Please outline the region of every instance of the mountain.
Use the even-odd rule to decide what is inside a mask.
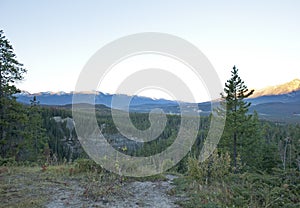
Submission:
[[[253,97],[247,99],[247,101],[251,102],[254,105],[265,103],[277,103],[275,102],[283,103],[287,103],[296,102],[300,103],[300,90],[296,90],[298,91],[293,91],[289,93],[276,95],[266,95],[258,97],[253,98]]]
[[[91,104],[90,100],[95,100],[95,104],[100,104],[104,105],[108,107],[112,107],[112,100],[113,98],[118,100],[117,107],[115,108],[122,109],[126,109],[126,102],[130,99],[130,106],[133,110],[137,106],[149,105],[170,106],[176,106],[178,102],[164,99],[155,99],[147,97],[139,96],[130,96],[122,94],[110,94],[99,92],[75,92],[77,93],[69,92],[71,93],[61,92],[56,93],[50,92],[43,92],[31,94],[27,92],[22,92],[15,95],[18,101],[25,104],[30,104],[30,99],[31,101],[35,95],[37,99],[41,105],[67,105],[73,103],[73,94],[77,95],[76,96],[78,100],[82,101],[79,103],[89,103]],[[141,109],[138,106],[137,109]]]
[[[300,102],[292,102],[288,103],[278,102],[271,102],[267,103],[263,103],[256,105],[252,105],[250,108],[250,112],[254,112],[254,110],[256,111],[261,119],[269,120],[277,122],[298,123],[300,124]]]
[[[300,123],[300,79],[296,79],[290,82],[272,87],[268,87],[261,90],[257,90],[252,97],[248,98],[247,101],[252,103],[250,109],[250,113],[256,111],[261,118],[278,122],[295,122]],[[95,99],[95,104],[103,105],[112,108],[134,112],[140,112],[147,113],[156,108],[162,109],[165,113],[174,114],[180,114],[179,102],[163,99],[153,99],[148,97],[136,96],[130,96],[122,94],[107,94],[100,92],[81,92],[76,94],[80,101],[79,103],[83,103],[87,100]],[[73,93],[57,92],[59,93],[48,92],[44,92],[33,94],[27,92],[23,92],[16,95],[18,101],[29,105],[34,95],[41,105],[68,105],[72,104],[73,97]],[[211,111],[211,102],[198,103],[198,112],[202,115],[209,115]],[[119,100],[112,107],[112,100],[113,98]],[[190,103],[181,102],[182,105],[189,107]],[[130,105],[129,110],[126,102],[130,99]]]
[[[300,79],[295,79],[291,81],[290,82],[274,86],[270,86],[259,90],[256,90],[253,95],[252,98],[269,95],[279,95],[291,93],[295,91],[296,91],[300,90]]]
[[[279,122],[295,122],[300,123],[300,79],[295,79],[290,82],[275,86],[269,87],[259,90],[257,90],[251,98],[247,99],[247,101],[252,103],[250,108],[250,112],[254,112],[254,111],[258,112],[259,116],[264,119],[271,120]]]
[[[133,112],[138,112],[147,113],[156,108],[162,109],[165,113],[172,114],[178,114],[182,111],[180,111],[179,102],[175,101],[163,99],[155,99],[147,97],[139,96],[132,96],[121,94],[107,94],[100,92],[81,92],[76,94],[77,100],[80,100],[76,103],[87,103],[92,104],[89,100],[95,100],[95,104],[107,106],[107,107],[117,109]],[[22,92],[16,95],[18,101],[25,104],[30,104],[30,99],[31,101],[35,95],[40,104],[42,105],[63,106],[72,104],[73,98],[73,93],[66,93],[58,92],[60,93],[44,92],[32,94],[26,92]],[[201,115],[209,115],[211,108],[211,104],[212,103],[208,102],[198,104],[199,108],[198,112],[201,112]],[[181,104],[188,108],[190,107],[190,104],[188,103],[181,102]],[[112,98],[117,99],[116,105],[112,106]],[[129,99],[130,101],[129,110],[127,105],[127,103]]]

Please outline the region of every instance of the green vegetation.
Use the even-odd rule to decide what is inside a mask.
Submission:
[[[211,116],[200,118],[200,126],[196,141],[188,155],[169,171],[181,176],[175,180],[176,187],[169,191],[170,195],[185,196],[185,200],[180,200],[179,204],[184,207],[300,207],[300,124],[294,124],[276,123],[259,119],[255,111],[251,116],[248,112],[250,104],[243,100],[254,92],[249,91],[238,74],[238,70],[234,66],[231,78],[226,82],[223,97],[227,118],[224,133],[216,150],[206,161],[200,162],[199,155],[209,129]],[[69,106],[56,107],[52,106],[40,106],[38,100],[33,96],[31,104],[27,106],[17,103],[13,95],[19,91],[13,83],[22,79],[26,71],[17,60],[12,47],[0,30],[0,172],[0,196],[1,206],[10,207],[37,207],[42,206],[49,201],[50,196],[60,190],[67,192],[71,189],[76,196],[96,201],[119,194],[120,187],[123,182],[141,181],[162,181],[166,180],[165,174],[137,179],[121,177],[106,171],[99,165],[88,159],[79,142],[72,121],[72,114]],[[177,135],[180,124],[180,115],[167,115],[167,124],[161,135],[157,139],[145,143],[133,142],[121,136],[113,122],[109,108],[100,105],[95,107],[98,124],[108,141],[119,151],[129,155],[140,156],[149,156],[162,151],[172,144]],[[134,125],[141,130],[147,129],[150,125],[148,114],[140,113],[130,113],[130,117]],[[66,206],[71,203],[69,194],[63,202]]]
[[[0,132],[1,156],[5,156],[7,155],[11,156],[19,151],[15,146],[16,143],[21,143],[24,137],[22,129],[24,129],[26,121],[25,111],[19,103],[17,103],[12,95],[20,91],[14,85],[15,82],[23,79],[23,75],[26,71],[22,66],[16,59],[16,55],[14,54],[13,49],[11,45],[4,35],[2,30],[0,30]]]
[[[108,174],[90,160],[78,160],[71,164],[64,164],[46,167],[22,165],[10,164],[10,166],[0,166],[0,173],[1,181],[0,186],[0,199],[1,203],[0,207],[43,207],[53,201],[53,197],[57,197],[57,201],[61,201],[61,205],[71,207],[77,204],[79,199],[84,202],[81,206],[88,206],[95,201],[102,200],[103,197],[108,198],[123,194],[120,189],[122,181],[121,181],[119,176],[114,174]]]
[[[180,205],[184,207],[300,207],[300,147],[300,126],[297,124],[279,124],[266,121],[259,121],[256,113],[249,115],[247,113],[250,103],[246,103],[244,99],[253,92],[249,92],[243,82],[238,75],[238,70],[234,67],[232,73],[232,77],[225,85],[225,95],[222,97],[226,100],[227,116],[225,130],[217,149],[214,152],[207,160],[201,163],[198,158],[199,154],[195,154],[187,159],[187,171],[184,177],[179,178],[175,181],[177,186],[175,193],[179,195],[184,193],[188,195],[189,199],[185,201],[181,201]]]
[[[218,179],[213,179],[209,184],[203,183],[200,179],[200,181],[192,175],[177,179],[175,181],[177,187],[174,193],[179,195],[183,193],[188,193],[189,200],[181,201],[180,205],[184,207],[299,207],[300,202],[299,198],[300,192],[299,180],[300,176],[299,171],[292,169],[285,171],[277,169],[274,169],[273,174],[267,174],[263,172],[247,172],[236,174],[231,173]]]
[[[226,123],[224,132],[223,137],[219,146],[224,150],[230,152],[233,159],[233,163],[234,171],[237,172],[239,168],[237,163],[238,153],[244,153],[244,158],[248,159],[250,155],[249,152],[241,152],[246,149],[242,147],[247,143],[247,145],[250,149],[250,144],[255,143],[256,135],[252,135],[255,133],[255,128],[254,130],[256,120],[251,121],[251,115],[247,114],[249,108],[251,104],[244,101],[244,99],[248,97],[255,91],[253,90],[249,92],[247,87],[241,79],[238,74],[238,70],[234,65],[231,77],[225,84],[225,88],[224,89],[225,95],[222,94],[223,99],[225,100],[226,110]],[[254,123],[251,126],[250,122]]]

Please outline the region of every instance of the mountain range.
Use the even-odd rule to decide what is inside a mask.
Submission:
[[[281,122],[293,122],[300,123],[300,79],[295,79],[291,81],[283,84],[268,87],[258,90],[256,90],[253,95],[247,101],[251,102],[250,112],[257,111],[259,114],[260,118]]]
[[[251,103],[250,112],[258,111],[260,118],[280,122],[295,122],[300,123],[300,79],[295,79],[290,82],[275,86],[267,87],[263,89],[257,90],[254,93],[247,101]],[[167,113],[174,114],[180,113],[179,104],[177,101],[162,99],[155,99],[147,97],[137,96],[130,96],[122,94],[108,94],[100,92],[81,92],[76,94],[82,101],[94,99],[96,104],[100,104],[122,110],[128,110],[132,112],[142,112],[146,113],[151,111],[152,109],[159,108]],[[30,100],[35,96],[42,106],[43,105],[60,106],[72,104],[73,96],[73,92],[70,93],[60,92],[55,93],[51,92],[44,92],[32,94],[26,92],[22,92],[16,95],[18,101],[25,104],[30,104]],[[211,102],[204,102],[202,103],[198,103],[199,111],[201,115],[209,115],[211,108]],[[112,98],[114,97],[118,98],[118,102],[117,106],[112,106]],[[125,102],[130,100],[129,110]],[[182,104],[187,106],[191,104],[181,102]]]
[[[257,97],[271,95],[278,95],[287,94],[296,91],[300,90],[300,79],[295,79],[291,81],[286,83],[274,86],[270,86],[262,89],[256,90],[255,91],[252,97]]]

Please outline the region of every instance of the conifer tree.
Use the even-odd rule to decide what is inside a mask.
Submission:
[[[231,152],[232,154],[234,170],[236,173],[238,166],[237,168],[238,158],[238,143],[242,136],[245,132],[249,123],[248,121],[252,118],[247,113],[251,104],[251,103],[245,101],[245,97],[246,98],[253,94],[254,90],[249,91],[243,80],[240,77],[238,73],[238,69],[234,66],[231,72],[231,78],[225,83],[224,94],[221,95],[226,102],[226,122],[224,134],[223,139],[221,139],[221,146],[227,151]]]
[[[41,114],[39,104],[39,100],[38,102],[35,95],[32,100],[30,100],[31,105],[28,109],[27,118],[28,116],[28,121],[26,127],[24,131],[25,139],[23,143],[24,148],[25,147],[23,151],[22,160],[37,161],[35,160],[41,159],[42,153],[43,153],[46,146],[47,146],[48,138],[46,134],[46,130],[43,126],[43,119]]]
[[[6,155],[7,150],[14,151],[12,147],[16,146],[17,141],[13,141],[12,139],[16,140],[20,138],[20,133],[24,119],[24,113],[21,105],[16,102],[13,96],[16,93],[21,92],[15,87],[15,82],[23,79],[23,75],[27,71],[22,67],[23,65],[17,61],[13,48],[9,41],[5,37],[2,30],[0,30],[0,150],[2,156]]]

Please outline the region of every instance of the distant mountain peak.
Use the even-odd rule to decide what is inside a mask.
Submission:
[[[298,88],[300,88],[300,79],[295,79],[291,81],[290,84],[290,85],[294,86]]]
[[[270,95],[278,95],[291,93],[291,92],[300,90],[300,79],[295,79],[291,81],[286,83],[274,86],[270,86],[259,90],[256,90],[253,95],[252,98],[261,96]]]

